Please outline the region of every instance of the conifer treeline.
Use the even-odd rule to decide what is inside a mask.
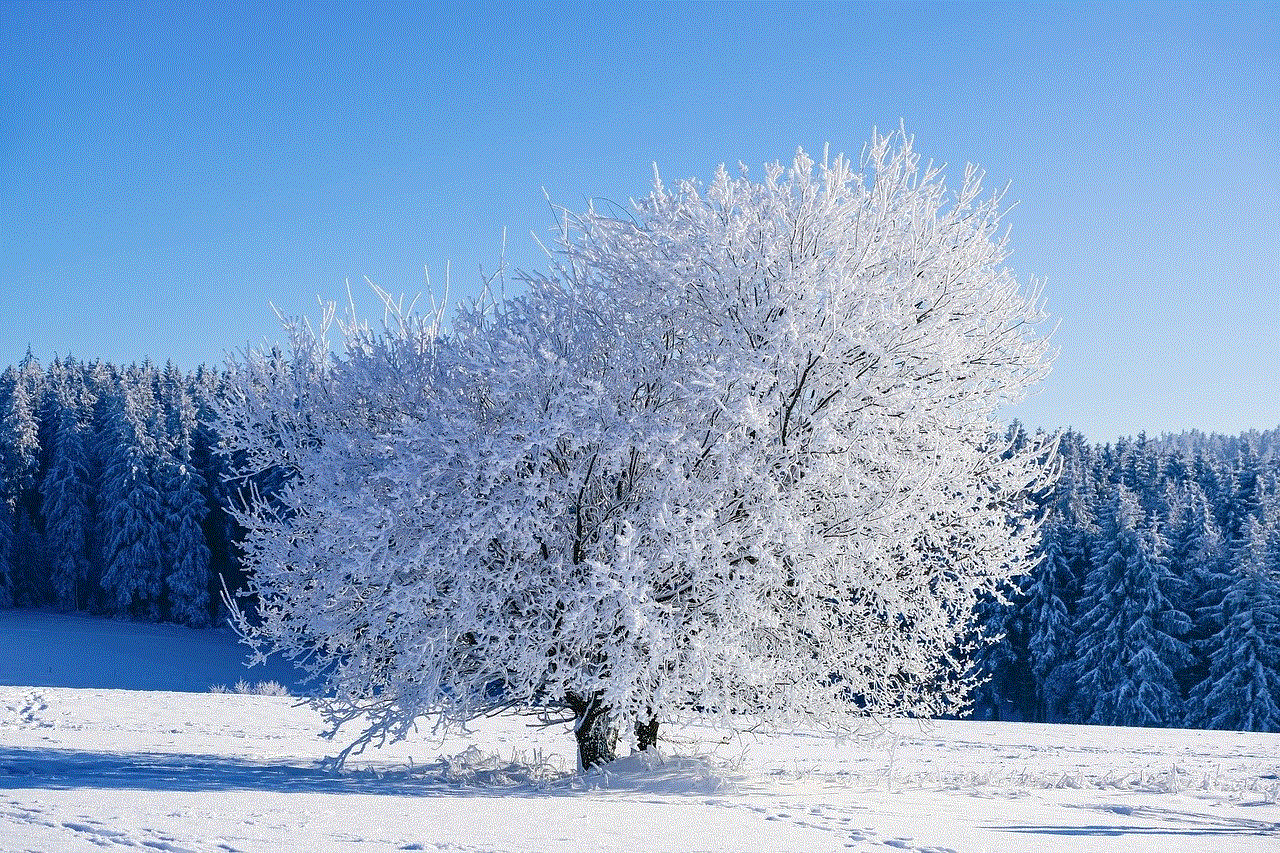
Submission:
[[[1043,498],[1042,561],[1003,601],[985,600],[978,611],[984,632],[1002,638],[982,649],[975,667],[987,680],[975,694],[974,714],[983,718],[1280,731],[1280,429],[1228,437],[1195,432],[1095,446],[1068,430],[1058,443],[1063,475]],[[208,420],[224,374],[204,367],[191,374],[146,363],[127,367],[57,358],[45,370],[31,356],[0,374],[0,605],[47,606],[202,626],[218,621],[222,580],[233,590],[244,580],[235,552],[236,526],[225,513],[227,461],[217,454],[218,437]]]
[[[188,376],[169,363],[162,369],[148,363],[121,368],[105,363],[56,358],[45,371],[29,353],[22,363],[0,373],[0,605],[46,606],[202,626],[215,623],[220,605],[221,575],[234,587],[241,578],[233,551],[234,527],[222,508],[225,504],[224,461],[215,452],[218,439],[209,424],[209,403],[219,391],[220,373],[203,367]]]
[[[1142,436],[1097,448],[1069,430],[1060,438],[1061,478],[1044,498],[1040,564],[1008,595],[1008,602],[985,601],[979,612],[987,631],[1003,638],[984,649],[976,666],[989,680],[976,692],[974,714],[984,718],[1104,724],[1280,731],[1280,429],[1228,437],[1193,432],[1152,440]]]

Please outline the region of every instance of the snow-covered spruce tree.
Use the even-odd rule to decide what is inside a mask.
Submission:
[[[89,602],[90,546],[94,515],[93,511],[90,442],[92,401],[83,385],[68,382],[58,388],[59,406],[49,469],[41,483],[42,509],[45,518],[46,538],[51,564],[51,581],[56,603],[61,609],[72,610],[87,607]]]
[[[163,580],[163,599],[162,616],[168,620],[195,627],[206,627],[211,621],[209,586],[209,571],[210,553],[202,526],[208,509],[200,487],[203,479],[190,463],[171,459],[163,462],[157,473],[161,489],[161,507],[166,516],[160,532],[160,544],[166,571]]]
[[[108,612],[125,613],[152,621],[160,620],[165,560],[161,539],[166,517],[156,478],[159,455],[156,439],[156,403],[153,391],[154,369],[145,364],[125,375],[117,397],[110,402],[110,411],[102,438],[106,450],[99,501],[99,519],[103,572],[101,581]]]
[[[1223,536],[1232,549],[1242,548],[1249,539],[1250,519],[1262,519],[1262,496],[1259,490],[1258,461],[1250,443],[1244,440],[1241,444],[1233,469],[1227,479],[1228,486],[1223,497]]]
[[[1137,496],[1122,483],[1116,483],[1111,509],[1102,520],[1093,566],[1084,583],[1078,614],[1076,646],[1080,713],[1084,721],[1103,725],[1170,726],[1182,723],[1184,709],[1176,673],[1193,662],[1187,639],[1191,629],[1190,618],[1173,604],[1181,580],[1170,575],[1166,545],[1155,524],[1142,511]]]
[[[1027,642],[1030,625],[1027,618],[1028,590],[1023,585],[1033,579],[1029,574],[1005,589],[990,591],[977,600],[974,610],[975,622],[979,630],[975,636],[972,675],[977,682],[971,696],[971,712],[974,719],[1002,721],[1024,721],[1030,719],[1035,710],[1034,690],[1035,684],[1029,661]]]
[[[1212,509],[1196,480],[1190,480],[1176,493],[1170,527],[1170,571],[1185,583],[1184,608],[1191,620],[1191,629],[1188,639],[1194,658],[1193,663],[1180,673],[1183,696],[1189,696],[1208,675],[1209,661],[1217,636],[1224,626],[1226,616],[1223,601],[1233,576],[1230,566],[1229,551],[1218,529]],[[1194,719],[1188,718],[1187,723],[1194,725]]]
[[[30,601],[30,561],[24,545],[30,534],[30,518],[27,498],[37,481],[40,449],[38,438],[38,426],[35,416],[37,370],[33,357],[29,351],[19,368],[9,367],[0,376],[0,606]]]
[[[160,544],[166,571],[163,579],[162,616],[169,620],[201,628],[210,622],[209,570],[210,556],[203,525],[209,510],[203,492],[204,479],[193,463],[193,445],[198,427],[197,407],[182,375],[172,363],[166,366],[160,381],[160,405],[163,415],[163,436],[164,452],[155,472],[164,518],[160,532]]]
[[[841,158],[816,166],[801,152],[789,171],[770,165],[760,183],[720,171],[705,190],[692,181],[655,189],[621,218],[594,209],[565,219],[548,274],[527,276],[525,295],[463,310],[443,336],[436,317],[399,316],[379,333],[346,323],[343,350],[330,350],[325,328],[293,323],[290,349],[248,353],[233,369],[220,427],[245,483],[282,473],[284,488],[249,500],[240,515],[258,614],[239,623],[249,642],[299,661],[317,676],[316,701],[334,727],[361,718],[368,727],[339,759],[379,738],[402,736],[426,714],[451,725],[504,706],[571,711],[584,769],[611,759],[619,730],[635,728],[641,748],[652,744],[659,720],[697,712],[733,725],[814,723],[837,728],[864,713],[936,713],[959,707],[968,688],[962,651],[976,595],[1026,569],[1036,537],[1026,495],[1047,476],[1038,440],[1011,454],[991,418],[995,408],[1021,395],[1047,371],[1046,343],[1035,334],[1041,312],[1006,268],[998,198],[981,199],[976,171],[952,194],[900,136],[875,138],[859,166]]]
[[[222,371],[199,366],[191,380],[191,396],[196,408],[196,425],[192,437],[191,460],[204,481],[200,488],[207,504],[203,527],[209,555],[207,575],[210,585],[208,598],[212,609],[220,606],[219,589],[223,584],[229,589],[243,588],[244,577],[236,544],[239,538],[236,526],[226,510],[230,503],[231,484],[227,482],[227,461],[218,451],[221,439],[218,433],[213,402],[221,395],[224,382]]]
[[[1193,689],[1188,704],[1188,721],[1197,727],[1251,731],[1280,731],[1280,537],[1272,532],[1269,543],[1266,529],[1256,517],[1245,520],[1245,531],[1235,567],[1221,601],[1223,626],[1219,634],[1207,639],[1203,644],[1209,651],[1208,676]]]
[[[1059,481],[1057,498],[1050,507],[1048,519],[1042,528],[1039,562],[1031,573],[1027,591],[1028,655],[1036,687],[1039,722],[1061,722],[1067,719],[1075,681],[1073,648],[1075,640],[1072,605],[1077,601],[1080,585],[1086,575],[1089,561],[1088,545],[1093,526],[1090,510],[1078,487],[1079,472],[1072,470],[1063,473],[1066,482]]]

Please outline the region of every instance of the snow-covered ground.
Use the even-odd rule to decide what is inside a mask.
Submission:
[[[295,691],[300,674],[286,663],[273,660],[267,665],[246,669],[246,650],[230,628],[195,630],[178,625],[150,624],[72,614],[0,609],[0,681],[0,685],[82,687],[207,692],[212,685],[232,686],[242,678],[254,683],[275,680]]]
[[[317,766],[341,745],[318,737],[319,717],[287,698],[84,686],[94,673],[182,681],[184,670],[217,683],[234,682],[243,671],[222,672],[235,653],[228,634],[165,628],[170,653],[154,646],[156,626],[0,611],[0,639],[6,650],[0,689],[0,851],[70,852],[120,849],[180,851],[391,851],[885,851],[1268,851],[1280,849],[1280,735],[1020,724],[897,721],[863,739],[838,742],[810,734],[729,737],[697,726],[665,727],[660,759],[625,758],[604,772],[574,774],[572,740],[564,727],[538,728],[514,716],[481,721],[470,735],[436,739],[430,733],[356,757],[341,774]],[[49,642],[88,654],[71,687],[51,685]],[[139,644],[152,650],[144,666],[110,657]],[[24,661],[30,661],[29,684],[18,683]]]

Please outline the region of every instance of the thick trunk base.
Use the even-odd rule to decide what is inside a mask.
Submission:
[[[656,717],[644,722],[637,722],[635,725],[635,734],[638,751],[644,751],[656,746],[659,726],[659,723]]]
[[[615,760],[618,731],[610,709],[600,704],[599,694],[586,698],[573,694],[568,694],[565,701],[576,716],[575,733],[578,749],[580,769],[586,771]]]

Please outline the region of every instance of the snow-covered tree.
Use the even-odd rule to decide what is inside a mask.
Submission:
[[[164,568],[163,589],[164,615],[170,620],[197,627],[207,626],[211,620],[209,587],[209,551],[202,526],[207,513],[207,506],[201,490],[202,478],[190,464],[169,459],[159,470],[162,508],[165,514],[160,540]]]
[[[36,416],[38,375],[33,372],[34,358],[29,352],[19,368],[9,367],[0,376],[0,604],[20,601],[28,590],[31,561],[38,556],[30,553],[33,531],[27,498],[37,482],[40,449]]]
[[[158,426],[157,438],[163,451],[183,464],[190,463],[194,436],[198,428],[198,411],[187,380],[171,361],[165,367],[158,380],[158,402],[162,422]]]
[[[157,418],[151,371],[146,366],[126,376],[120,393],[112,402],[104,433],[106,455],[99,505],[100,543],[102,547],[102,584],[108,610],[123,612],[155,621],[160,617],[165,566],[161,540],[165,514],[156,480],[158,457],[155,426]]]
[[[71,610],[88,607],[90,570],[92,559],[91,548],[94,513],[91,495],[95,485],[90,440],[93,401],[80,376],[69,370],[54,386],[52,397],[57,401],[50,414],[56,418],[49,468],[41,483],[42,504],[51,569],[51,582],[56,602],[60,607]]]
[[[1227,493],[1224,498],[1222,531],[1225,539],[1234,549],[1242,546],[1248,539],[1251,519],[1262,517],[1262,495],[1259,488],[1258,461],[1249,442],[1245,441],[1241,446],[1234,468],[1229,475]]]
[[[225,509],[231,505],[231,490],[227,480],[228,464],[219,451],[221,440],[216,424],[215,402],[222,393],[224,379],[223,372],[200,366],[191,378],[191,397],[196,409],[196,425],[192,437],[191,461],[204,480],[200,490],[205,497],[206,512],[204,518],[205,541],[209,551],[210,606],[217,607],[219,603],[219,587],[224,583],[230,590],[244,587],[244,577],[236,543],[239,538],[238,528]]]
[[[158,450],[160,457],[155,474],[164,516],[161,528],[160,544],[164,569],[162,611],[165,618],[193,626],[204,626],[210,622],[209,570],[210,554],[203,525],[208,512],[204,479],[193,463],[195,443],[199,427],[197,407],[187,380],[173,364],[169,362],[160,376],[158,384],[160,415]]]
[[[1269,543],[1267,531],[1256,517],[1246,519],[1239,559],[1221,600],[1222,630],[1204,643],[1210,649],[1208,674],[1191,693],[1188,721],[1198,727],[1254,731],[1280,731],[1280,538],[1273,534]]]
[[[506,705],[571,711],[584,768],[611,759],[619,729],[635,726],[641,747],[651,744],[659,720],[697,711],[731,724],[839,724],[860,713],[934,713],[958,707],[968,687],[961,651],[977,596],[1026,568],[1036,535],[1026,496],[1046,475],[1039,441],[1011,453],[992,419],[996,407],[1019,397],[1047,370],[1046,345],[1034,332],[1041,312],[1006,269],[998,198],[982,199],[974,170],[953,194],[899,136],[875,138],[859,166],[843,159],[769,166],[759,183],[720,171],[705,190],[693,181],[655,189],[621,218],[594,209],[565,219],[548,274],[527,276],[527,294],[462,311],[445,337],[434,318],[401,315],[380,333],[347,323],[343,351],[331,351],[324,330],[294,323],[290,350],[249,353],[235,371],[221,426],[247,483],[276,471],[286,483],[275,495],[247,495],[245,551],[259,614],[239,624],[250,642],[302,662],[320,678],[316,700],[334,726],[364,716],[369,726],[352,747],[407,732],[423,714],[453,724]]]
[[[1107,725],[1169,726],[1181,723],[1183,708],[1176,672],[1192,662],[1186,639],[1191,627],[1189,618],[1172,604],[1178,580],[1168,573],[1167,547],[1155,526],[1148,524],[1135,494],[1118,482],[1113,502],[1102,523],[1092,569],[1085,581],[1078,619],[1076,649],[1079,680],[1077,700],[1087,721]]]
[[[1028,624],[1024,611],[1028,605],[1028,590],[1023,586],[1032,580],[1031,575],[1005,589],[989,591],[976,601],[974,616],[980,631],[974,644],[972,675],[976,682],[972,695],[972,716],[977,719],[1022,721],[1029,719],[1035,710],[1033,674],[1028,665]]]
[[[1031,573],[1027,586],[1026,620],[1028,636],[1027,645],[1031,672],[1036,684],[1040,719],[1056,723],[1066,719],[1074,691],[1075,674],[1074,661],[1075,629],[1073,609],[1090,560],[1088,549],[1093,527],[1092,514],[1078,488],[1078,472],[1067,471],[1060,482],[1058,499],[1050,506],[1049,517],[1043,527],[1038,563]]]
[[[1170,520],[1170,572],[1184,584],[1183,609],[1191,619],[1191,630],[1188,636],[1195,660],[1180,676],[1185,696],[1207,676],[1209,659],[1224,624],[1223,600],[1232,577],[1228,550],[1215,520],[1215,514],[1196,480],[1190,480],[1177,492],[1172,502],[1172,516]]]

